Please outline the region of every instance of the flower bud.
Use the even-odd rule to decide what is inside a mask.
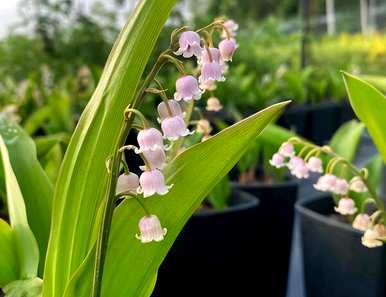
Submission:
[[[219,98],[214,97],[210,97],[207,101],[206,111],[212,111],[216,112],[220,111],[223,107],[218,99]]]
[[[200,81],[200,84],[199,85],[202,90],[214,91],[216,88],[215,82],[212,80],[208,80],[206,81]]]
[[[360,176],[356,176],[352,178],[350,182],[350,190],[360,193],[367,192],[367,190],[368,190]]]
[[[335,211],[343,215],[352,215],[356,213],[358,209],[355,207],[355,203],[351,198],[345,197],[347,198],[341,198],[338,203],[338,207],[334,207]]]
[[[312,157],[308,160],[307,164],[307,168],[312,172],[322,173],[323,171],[322,162],[320,158],[316,157]]]
[[[292,143],[290,142],[284,142],[281,146],[279,150],[279,153],[284,156],[287,157],[293,157],[295,154],[294,148]]]
[[[172,141],[176,140],[180,137],[183,137],[188,135],[192,133],[187,129],[187,128],[186,124],[183,118],[179,116],[175,116],[173,117],[168,117],[164,119],[161,123],[161,127],[164,134],[164,138],[165,138]]]
[[[139,145],[139,151],[136,151],[137,153],[149,150],[163,149],[164,145],[163,144],[163,138],[161,132],[154,128],[149,128],[140,131],[137,136],[137,140]]]
[[[139,193],[143,193],[144,198],[146,198],[155,194],[164,195],[168,193],[170,187],[165,184],[165,182],[163,174],[158,169],[154,169],[152,170],[144,171],[141,175],[139,179],[141,188],[140,187]]]
[[[139,178],[136,174],[129,172],[131,173],[126,174],[122,174],[118,177],[116,189],[116,193],[117,195],[121,194],[130,193],[130,192],[135,193],[139,186]]]
[[[277,168],[281,168],[285,166],[285,157],[278,153],[276,153],[271,157],[273,158],[269,161],[271,165]]]
[[[174,99],[178,101],[183,100],[187,101],[194,100],[192,99],[197,100],[201,98],[202,92],[199,88],[197,79],[196,78],[190,75],[186,75],[179,78],[176,82],[176,91],[174,95]]]
[[[352,224],[352,226],[353,228],[361,231],[365,231],[371,227],[371,219],[369,215],[365,214],[358,214],[355,218]]]
[[[223,39],[219,44],[219,50],[223,61],[231,61],[237,46],[236,41],[233,39]]]
[[[140,231],[140,235],[136,234],[136,238],[140,240],[143,243],[148,243],[153,241],[157,242],[162,241],[167,233],[167,229],[166,228],[162,228],[160,221],[157,216],[153,215],[149,215],[140,219],[138,226]]]
[[[193,31],[186,31],[181,34],[181,35],[179,39],[179,49],[174,53],[177,55],[181,55],[185,58],[189,58],[193,56],[194,54],[197,58],[201,55],[200,36],[199,34]]]
[[[168,100],[168,105],[170,109],[171,113],[171,115],[165,102],[163,101],[159,104],[157,108],[159,116],[161,121],[168,117],[174,116],[178,116],[182,117],[183,115],[183,113],[180,105],[177,101],[173,100]]]
[[[212,128],[209,121],[205,119],[202,119],[197,122],[197,124],[196,131],[201,134],[206,135],[210,134],[210,133],[212,130]]]
[[[230,19],[226,21],[225,21],[223,25],[225,25],[224,26],[228,32],[228,35],[227,32],[224,30],[223,29],[222,36],[222,37],[227,38],[229,33],[230,37],[235,37],[236,35],[236,31],[238,30],[239,26],[234,20]]]

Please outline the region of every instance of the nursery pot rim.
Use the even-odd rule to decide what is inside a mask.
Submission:
[[[327,199],[332,199],[331,195],[326,194],[322,194],[317,196],[310,199],[303,199],[299,201],[295,204],[295,209],[298,214],[304,215],[315,220],[316,221],[322,224],[337,228],[346,231],[355,233],[360,235],[364,233],[359,230],[355,229],[350,225],[339,221],[328,216],[317,212],[309,208],[308,209],[308,205],[320,200]]]
[[[244,201],[241,202],[234,205],[230,205],[227,207],[223,209],[201,209],[195,212],[194,217],[200,217],[211,216],[222,215],[236,212],[246,210],[251,208],[256,207],[260,204],[259,199],[255,196],[245,191],[238,189],[232,188],[231,197],[240,196]]]

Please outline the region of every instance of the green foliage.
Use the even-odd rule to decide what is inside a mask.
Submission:
[[[208,195],[207,200],[210,204],[213,207],[217,209],[225,209],[228,205],[231,193],[231,188],[229,178],[230,177],[226,176],[220,180],[214,187],[210,193]]]
[[[333,151],[350,162],[353,162],[357,149],[359,143],[364,130],[364,124],[359,122],[355,120],[353,120],[346,123],[339,128],[335,133],[330,141],[330,145]]]
[[[385,115],[386,105],[386,99],[384,95],[368,83],[354,76],[347,73],[343,73],[344,79],[351,104],[357,116],[365,125],[385,163],[386,161],[386,119]]]
[[[46,174],[41,167],[37,159],[35,144],[33,141],[20,127],[3,117],[0,117],[0,134],[3,138],[7,147],[12,168],[15,174],[23,196],[28,218],[28,222],[38,242],[40,254],[40,272],[42,273],[44,265],[47,246],[50,229],[53,191],[53,187]]]
[[[14,233],[12,229],[4,220],[0,219],[0,243],[1,241],[0,248],[0,287],[4,287],[4,286],[12,281],[16,280],[19,274],[19,269],[17,259],[16,248],[15,244]]]
[[[142,74],[156,40],[170,11],[174,4],[173,0],[165,1],[161,4],[154,0],[148,0],[140,3],[129,22],[122,31],[113,48],[101,78],[92,98],[85,110],[72,137],[57,180],[53,211],[52,228],[44,276],[44,287],[43,296],[64,296],[66,289],[73,277],[84,262],[93,246],[93,240],[92,235],[94,226],[98,226],[96,214],[106,195],[109,176],[105,166],[106,161],[118,148],[120,131],[123,121],[123,113],[125,109],[133,100]],[[86,287],[91,282],[80,282]],[[76,286],[81,292],[83,286]]]
[[[378,153],[377,155],[373,156],[366,165],[365,167],[367,168],[368,172],[368,181],[371,187],[377,191],[378,193],[380,190],[382,180],[383,170],[384,166],[383,161],[380,155]]]
[[[6,189],[8,210],[12,229],[14,235],[15,253],[17,254],[18,266],[18,279],[28,279],[36,277],[38,272],[39,256],[39,249],[35,238],[28,224],[26,209],[23,197],[20,189],[9,158],[7,147],[1,135],[0,137],[0,150],[3,168]]]

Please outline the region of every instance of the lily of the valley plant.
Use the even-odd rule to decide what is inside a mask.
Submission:
[[[386,215],[384,201],[378,193],[377,185],[370,181],[371,176],[366,168],[359,169],[346,159],[335,153],[330,146],[320,147],[294,136],[282,144],[278,152],[273,155],[270,161],[271,165],[277,168],[286,167],[292,175],[299,179],[306,179],[314,175],[320,175],[314,186],[316,190],[330,193],[334,198],[336,205],[334,209],[338,214],[347,217],[353,228],[363,232],[361,241],[364,246],[371,248],[382,246],[386,241]],[[384,125],[386,99],[384,95],[367,83],[346,73],[344,77],[350,100],[355,112],[367,127],[385,162],[386,139]]]
[[[164,50],[147,75],[142,75],[157,38],[173,6],[175,1],[144,0],[139,3],[114,45],[99,83],[72,136],[55,185],[51,184],[36,157],[36,149],[33,142],[22,129],[4,118],[0,118],[1,180],[1,192],[5,192],[10,224],[0,219],[0,286],[8,297],[81,297],[116,296],[133,297],[150,296],[156,281],[157,271],[180,231],[218,181],[231,169],[264,127],[277,117],[287,103],[276,104],[212,136],[210,124],[193,105],[205,95],[207,90],[213,90],[216,83],[225,80],[227,67],[235,52],[237,23],[221,17],[202,29],[180,28],[173,31],[169,48]],[[167,65],[177,68],[180,73],[174,90],[165,90],[156,75]],[[159,95],[158,120],[145,118],[140,108],[149,93]],[[128,149],[143,158],[140,177],[135,174],[129,159],[123,157]],[[215,112],[221,109],[221,102],[211,95],[206,104],[206,110]],[[199,133],[202,141],[187,148],[183,140],[193,133]],[[134,128],[138,131],[137,143],[125,145],[128,132]],[[194,63],[196,69],[191,74],[186,71],[185,62]]]

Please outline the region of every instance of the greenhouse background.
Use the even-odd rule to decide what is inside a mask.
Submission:
[[[386,86],[386,0],[179,0],[166,18],[171,1],[139,0],[19,0],[0,3],[0,165],[4,166],[0,173],[0,270],[11,271],[1,254],[3,225],[14,227],[7,169],[14,174],[25,201],[26,216],[40,249],[37,282],[11,295],[13,283],[30,278],[5,278],[0,271],[0,297],[22,297],[22,290],[29,290],[29,297],[50,297],[51,289],[60,297],[75,297],[76,285],[71,282],[90,260],[89,255],[100,252],[94,266],[106,267],[105,272],[94,269],[93,284],[100,282],[103,289],[93,286],[93,297],[105,296],[103,281],[115,284],[122,278],[109,275],[114,257],[103,251],[114,246],[116,253],[134,261],[144,276],[135,280],[130,276],[134,289],[122,297],[156,297],[184,295],[217,296],[233,293],[242,296],[293,297],[386,297],[385,271],[386,213],[382,201],[386,194],[384,113]],[[185,212],[182,221],[175,222],[165,215],[166,227],[155,221],[159,236],[148,245],[160,245],[162,252],[139,250],[137,241],[147,244],[140,221],[121,223],[119,231],[138,229],[134,250],[138,249],[138,262],[128,247],[117,248],[109,240],[109,229],[117,212],[136,199],[150,219],[149,206],[162,212],[167,208],[148,199],[141,178],[135,190],[118,192],[120,178],[132,174],[137,177],[152,170],[161,171],[163,191],[155,191],[177,212],[180,206]],[[30,152],[47,184],[42,196],[50,196],[45,227],[41,227],[39,219],[45,213],[30,206],[29,196],[39,196],[33,190],[36,176],[27,177]],[[141,145],[140,134],[150,126],[162,129],[162,164],[154,167]],[[210,51],[218,43],[222,77],[204,80],[204,65],[214,63],[217,57]],[[109,131],[104,124],[122,116],[126,134],[119,149],[115,153],[115,138],[105,142],[119,127],[112,124]],[[116,190],[108,223],[108,213],[100,222],[101,209],[108,210],[109,200],[103,198],[97,179],[100,173],[101,182]],[[178,137],[168,137],[162,121],[181,115],[183,130]],[[199,54],[187,53],[192,44],[183,49],[183,33],[198,34]],[[192,77],[197,91],[186,99],[177,83],[187,76]],[[137,97],[114,115],[106,113],[111,106],[116,107],[134,90]],[[174,188],[191,190],[192,198],[173,203]],[[12,131],[19,131],[29,148],[19,151],[13,144]],[[59,227],[66,218],[66,210],[78,202],[71,195],[79,200],[79,209],[68,211],[73,227]],[[322,183],[326,175],[347,188],[341,191]],[[80,237],[90,242],[96,236],[97,252],[91,245],[75,250]],[[155,38],[162,19],[164,13],[166,22],[152,51],[148,36]],[[142,41],[146,53],[137,60],[129,55]],[[197,164],[190,163],[194,177],[180,162],[190,154]],[[201,190],[188,184],[197,177],[208,180]],[[132,79],[131,74],[139,75],[137,83],[126,87],[123,78]],[[204,166],[199,162],[211,154],[217,161]],[[10,170],[2,146],[3,137],[10,156]],[[240,139],[254,128],[259,137]],[[223,41],[231,42],[231,54],[219,45]],[[70,268],[57,268],[55,264],[69,260]],[[217,139],[224,139],[206,150],[204,144]],[[81,214],[89,219],[89,229],[83,228]],[[74,250],[57,257],[68,243]],[[118,158],[117,177],[114,184],[114,158]],[[72,166],[80,171],[66,176],[66,170]],[[94,155],[81,156],[81,152],[91,150],[94,144]],[[108,173],[93,172],[93,167],[106,169]],[[92,201],[92,184],[99,200]],[[238,150],[236,155],[226,151],[227,146]],[[176,67],[162,67],[163,59]],[[84,175],[82,183],[76,180],[76,174]],[[151,266],[151,256],[160,268]],[[151,24],[148,15],[152,16],[158,23]],[[63,270],[67,280],[58,279]],[[141,66],[153,80],[142,74]],[[40,235],[46,239],[42,250]],[[3,256],[12,251],[5,246]],[[130,104],[141,103],[137,110]],[[136,36],[142,30],[149,35]],[[73,237],[66,241],[66,231]],[[242,141],[249,145],[243,151]],[[166,185],[170,178],[175,185]]]

